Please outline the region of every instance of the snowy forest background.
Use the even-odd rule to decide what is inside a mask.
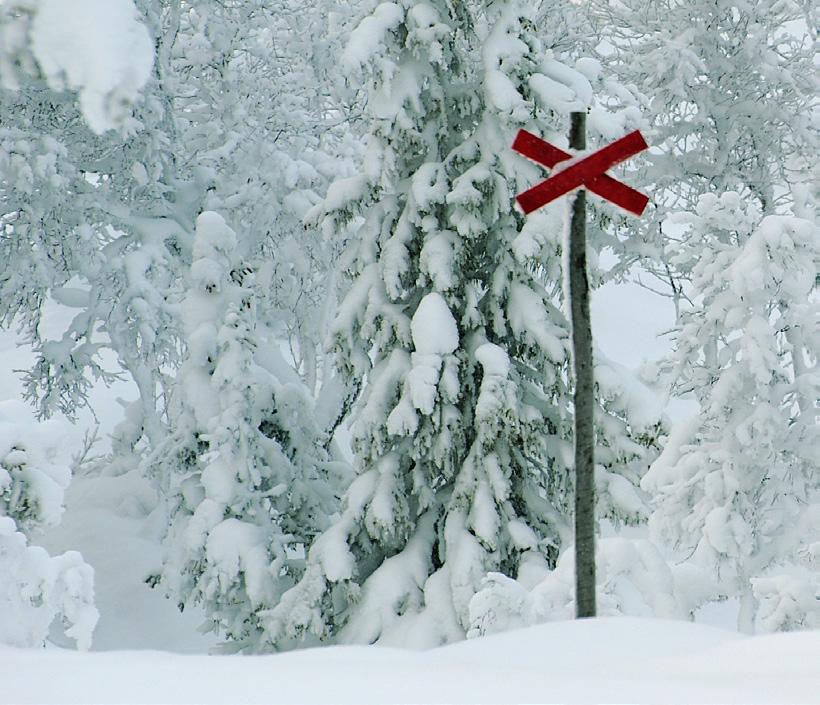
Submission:
[[[655,616],[734,626],[746,633],[820,628],[820,467],[818,343],[817,117],[813,3],[808,0],[542,0],[317,1],[287,0],[5,0],[0,6],[0,590],[0,644],[260,653],[328,643],[426,647],[573,616],[571,379],[563,259],[566,198],[524,218],[513,196],[543,178],[543,171],[509,149],[521,127],[565,148],[570,111],[586,110],[592,148],[640,128],[653,148],[615,173],[653,199],[643,219],[632,218],[594,197],[588,226],[596,352],[599,612],[603,615]]]

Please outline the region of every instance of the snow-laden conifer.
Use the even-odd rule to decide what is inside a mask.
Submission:
[[[237,648],[256,649],[264,633],[262,615],[301,574],[305,548],[334,511],[335,499],[328,477],[329,466],[322,429],[310,423],[314,415],[313,397],[256,320],[250,274],[241,275],[235,259],[237,236],[217,213],[206,212],[198,216],[188,291],[182,304],[187,352],[170,395],[169,415],[175,420],[170,436],[155,452],[151,469],[161,487],[170,526],[166,544],[169,554],[160,577],[180,603],[201,602],[214,629],[228,636]]]
[[[558,142],[568,111],[589,106],[593,92],[587,77],[543,50],[526,12],[516,3],[423,3],[408,0],[379,4],[354,30],[344,55],[345,69],[364,83],[371,127],[363,174],[333,184],[322,207],[315,212],[330,236],[358,216],[363,220],[344,260],[353,281],[333,325],[333,342],[342,370],[362,387],[351,418],[358,475],[345,496],[342,513],[310,548],[305,576],[268,615],[270,633],[277,647],[319,637],[344,641],[430,644],[461,637],[469,624],[469,603],[488,570],[515,576],[527,568],[546,569],[570,538],[571,424],[567,385],[568,327],[561,309],[561,250],[563,211],[559,204],[528,224],[514,206],[514,194],[540,175],[509,149],[516,130],[524,126]],[[632,484],[622,496],[640,502]]]

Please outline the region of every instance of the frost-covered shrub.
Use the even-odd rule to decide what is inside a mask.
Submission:
[[[762,577],[751,579],[752,590],[760,605],[757,617],[757,626],[760,631],[769,632],[820,628],[820,574],[817,558],[808,566],[794,566],[788,571],[780,572],[776,569]]]
[[[91,645],[92,634],[99,615],[93,604],[93,570],[75,550],[52,557],[41,547],[29,545],[25,535],[18,531],[13,520],[7,516],[0,516],[0,643],[21,647],[43,646],[54,620],[59,619],[67,636],[75,640],[78,648],[87,649]]]
[[[67,635],[76,641],[78,648],[88,649],[98,614],[93,604],[93,570],[75,550],[51,558],[42,547],[29,545],[30,538],[43,528],[57,525],[63,512],[64,493],[70,481],[70,469],[50,460],[56,441],[52,422],[41,423],[31,431],[13,423],[0,420],[0,642],[17,646],[37,646],[43,644],[55,619],[60,619]]]
[[[598,615],[673,618],[687,617],[686,599],[679,592],[686,587],[679,585],[674,572],[656,546],[649,541],[620,538],[599,539],[596,546]],[[574,552],[571,546],[562,554],[554,570],[543,573],[537,582],[532,574],[516,580],[498,573],[490,573],[470,603],[470,637],[493,633],[553,620],[571,619],[575,616]]]
[[[789,624],[793,617],[778,617],[777,596],[807,594],[817,587],[796,588],[797,572],[789,582],[756,581],[780,563],[797,562],[820,538],[820,526],[815,518],[820,497],[820,428],[817,404],[820,388],[817,371],[817,352],[820,348],[815,287],[820,237],[809,208],[800,210],[807,216],[761,216],[736,193],[702,196],[696,211],[679,218],[686,227],[685,245],[675,256],[696,260],[692,275],[694,305],[682,315],[671,363],[679,388],[695,392],[702,411],[673,429],[663,451],[641,484],[655,499],[655,508],[649,524],[654,540],[671,547],[717,576],[722,594],[740,596],[739,628],[753,630],[759,595],[768,595],[764,625]]]
[[[64,493],[69,483],[71,474],[69,468],[49,461],[43,452],[44,442],[31,443],[31,438],[24,441],[13,424],[0,423],[0,516],[7,516],[13,519],[20,530],[29,535],[42,528],[58,524],[63,510]]]
[[[756,629],[765,632],[820,628],[820,539],[820,502],[816,502],[801,513],[798,523],[792,528],[797,542],[790,541],[793,551],[777,556],[773,564],[759,577],[751,578],[752,591],[759,604],[756,619]]]

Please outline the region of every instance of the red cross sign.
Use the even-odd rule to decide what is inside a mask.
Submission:
[[[580,159],[563,170],[530,189],[518,195],[516,199],[524,212],[528,214],[576,188],[583,187],[638,216],[642,214],[649,200],[646,195],[607,175],[606,170],[649,148],[640,131],[636,130],[595,152]],[[520,130],[511,147],[524,156],[550,169],[562,162],[572,159],[572,155],[524,130]]]

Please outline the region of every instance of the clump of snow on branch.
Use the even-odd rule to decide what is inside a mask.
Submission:
[[[130,117],[132,107],[150,76],[154,58],[153,42],[132,0],[78,0],[68,3],[58,0],[35,0],[27,2],[12,2],[0,17],[0,78],[4,86],[17,87],[18,83],[13,66],[21,66],[31,74],[35,71],[34,62],[50,87],[56,91],[71,90],[78,93],[81,110],[89,126],[97,133],[125,125]]]
[[[78,0],[68,5],[60,0],[42,0],[32,26],[32,48],[49,85],[58,90],[65,88],[78,91],[82,111],[91,128],[98,133],[123,124],[130,113],[130,108],[149,77],[153,62],[153,45],[145,26],[140,22],[132,0]]]
[[[369,61],[370,57],[384,45],[387,34],[398,26],[404,18],[404,13],[399,4],[391,2],[383,2],[375,8],[372,14],[364,18],[351,33],[341,58],[344,66],[349,70],[358,71]]]

